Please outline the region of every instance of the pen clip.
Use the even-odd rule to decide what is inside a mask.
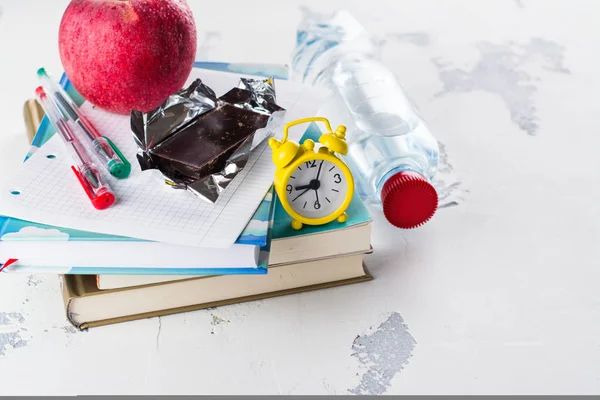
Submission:
[[[112,175],[117,177],[118,178],[124,178],[128,177],[131,171],[131,164],[118,148],[108,137],[104,136],[102,136],[108,143],[116,154],[117,154],[121,161],[122,161],[123,165],[122,169],[119,174],[112,174]]]
[[[71,166],[71,170],[72,169],[94,207],[99,210],[105,209],[109,207],[113,204],[115,200],[115,196],[111,192],[100,189],[98,194],[94,192],[91,185],[87,179],[73,166]]]

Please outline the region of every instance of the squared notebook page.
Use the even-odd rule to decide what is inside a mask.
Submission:
[[[265,141],[253,151],[246,166],[220,197],[216,204],[207,203],[189,192],[173,189],[164,184],[164,178],[158,170],[141,171],[136,158],[137,147],[131,133],[129,116],[116,115],[94,108],[88,103],[83,103],[82,110],[100,131],[114,141],[132,164],[132,173],[128,179],[118,180],[101,170],[116,195],[117,200],[114,205],[105,210],[95,210],[70,169],[71,161],[59,136],[55,135],[26,162],[0,191],[0,213],[21,219],[69,228],[191,246],[224,248],[232,245],[246,225],[272,183],[274,171],[270,149]],[[287,110],[285,122],[314,114],[324,97],[325,92],[287,81],[276,81],[277,103]],[[238,84],[240,75],[195,69],[189,81],[199,77],[220,96]]]

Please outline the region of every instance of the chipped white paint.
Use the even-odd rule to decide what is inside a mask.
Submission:
[[[411,335],[401,315],[393,311],[390,316],[376,328],[372,327],[367,334],[356,336],[352,348],[354,352],[352,356],[356,357],[366,370],[362,375],[359,385],[348,391],[353,394],[364,395],[377,395],[384,394],[387,390],[393,377],[407,364],[416,343],[415,339]]]
[[[386,225],[377,210],[373,236],[374,251],[367,263],[376,280],[368,283],[77,332],[66,324],[57,277],[0,274],[0,394],[265,394],[435,393],[600,393],[600,276],[599,229],[600,167],[598,163],[600,63],[597,29],[599,2],[550,2],[536,0],[373,2],[330,0],[285,1],[266,0],[260,7],[249,1],[210,3],[191,0],[200,30],[199,57],[217,61],[288,63],[301,5],[326,12],[344,4],[381,38],[381,59],[395,71],[443,146],[440,169],[442,209],[432,222],[417,231],[401,232]],[[21,162],[28,149],[21,113],[22,103],[32,96],[40,61],[51,71],[62,70],[56,49],[57,26],[67,1],[0,1],[0,107],[3,125],[0,134],[0,181]]]
[[[439,76],[445,86],[438,96],[454,93],[480,91],[488,92],[500,97],[510,112],[511,120],[522,130],[532,135],[537,133],[539,126],[539,119],[534,102],[534,97],[537,91],[536,78],[527,73],[526,64],[531,63],[538,63],[545,71],[570,74],[569,69],[564,66],[564,48],[557,43],[538,38],[532,38],[528,43],[520,45],[509,44],[505,45],[494,44],[487,42],[481,42],[476,45],[481,58],[470,70],[464,70],[456,67],[440,58],[433,58],[433,63],[440,69]]]
[[[16,349],[27,345],[27,340],[22,336],[22,332],[27,330],[24,328],[25,320],[22,314],[14,312],[0,312],[0,356],[6,355],[6,352],[12,349]]]

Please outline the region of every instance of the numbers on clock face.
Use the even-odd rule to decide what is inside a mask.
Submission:
[[[339,166],[332,162],[324,160],[309,160],[299,165],[292,174],[286,186],[286,190],[285,194],[289,204],[296,213],[308,218],[319,218],[327,216],[335,212],[344,202],[348,188],[344,173]]]

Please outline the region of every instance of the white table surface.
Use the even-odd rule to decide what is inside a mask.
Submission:
[[[191,0],[199,32],[198,60],[287,63],[302,6],[329,11],[345,5],[372,31],[382,36],[382,59],[400,78],[444,148],[460,181],[461,204],[441,210],[430,223],[413,232],[392,229],[377,211],[372,241],[376,251],[366,259],[375,281],[345,287],[75,332],[65,319],[56,276],[0,275],[0,394],[162,394],[225,393],[229,394],[462,393],[600,393],[600,169],[598,153],[600,146],[600,56],[600,3],[593,1],[500,0],[496,1],[261,1],[261,6],[249,1],[212,2]],[[62,71],[57,49],[57,29],[67,1],[0,1],[0,180],[20,163],[27,149],[21,104],[34,93],[36,69],[43,64],[51,71]]]

